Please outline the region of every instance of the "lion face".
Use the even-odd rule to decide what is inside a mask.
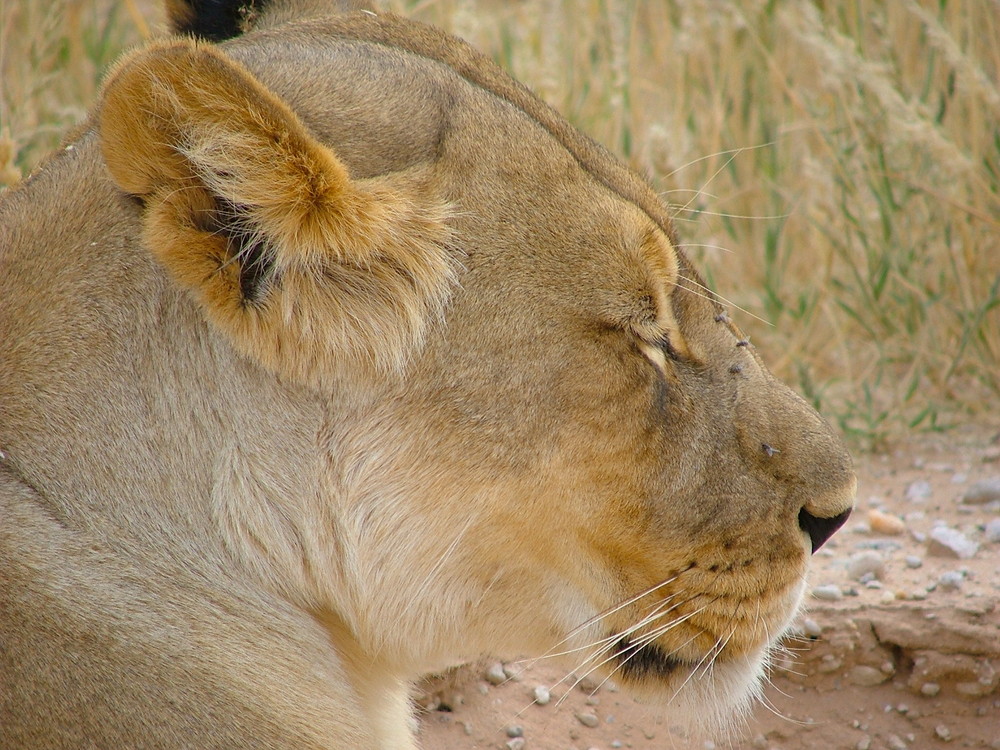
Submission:
[[[753,696],[769,652],[800,605],[809,556],[844,521],[851,507],[855,483],[849,457],[832,431],[806,403],[773,378],[676,245],[665,209],[642,182],[461,42],[391,17],[361,14],[261,30],[217,48],[179,40],[154,45],[127,58],[108,77],[90,147],[106,165],[120,199],[114,206],[122,258],[148,252],[151,283],[122,292],[120,305],[184,354],[184,362],[164,358],[162,381],[203,395],[216,421],[168,409],[168,430],[193,441],[196,469],[173,473],[169,502],[207,508],[212,531],[195,545],[243,578],[327,622],[344,659],[403,678],[480,654],[561,656],[569,669],[615,679],[703,716],[727,714]],[[117,477],[102,477],[104,493],[125,493]]]

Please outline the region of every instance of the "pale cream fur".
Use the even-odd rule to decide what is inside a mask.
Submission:
[[[801,603],[810,552],[851,506],[855,484],[850,459],[832,429],[805,402],[773,378],[675,243],[667,211],[646,184],[460,40],[379,12],[321,15],[322,3],[275,1],[240,22],[257,30],[219,46],[181,38],[154,43],[127,56],[110,73],[92,118],[75,141],[0,203],[0,669],[0,747],[175,747],[416,748],[408,689],[422,674],[481,656],[560,656],[566,670],[612,678],[662,705],[678,721],[723,725],[755,699],[766,662]],[[172,1],[174,24],[191,21],[189,4]]]

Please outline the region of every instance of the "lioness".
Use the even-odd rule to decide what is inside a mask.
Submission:
[[[110,73],[91,117],[73,140],[0,203],[0,745],[4,748],[137,747],[414,748],[407,686],[423,674],[480,655],[566,654],[567,667],[609,676],[680,713],[722,722],[756,695],[767,656],[800,605],[809,557],[848,516],[855,484],[849,456],[823,419],[771,375],[678,248],[666,209],[647,185],[469,46],[438,31],[386,14],[300,0],[170,0],[168,17],[181,34],[128,54]]]

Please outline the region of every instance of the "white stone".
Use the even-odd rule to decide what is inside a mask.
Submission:
[[[597,727],[599,723],[598,717],[594,713],[579,712],[575,714],[578,721],[586,727],[593,728]]]
[[[548,688],[543,685],[539,685],[534,688],[532,695],[535,702],[539,705],[547,705],[551,699],[551,694]]]
[[[802,629],[804,634],[812,638],[818,638],[822,633],[822,628],[816,621],[810,618],[805,618],[802,623]]]
[[[915,502],[921,502],[931,497],[933,491],[930,483],[924,480],[918,480],[911,483],[907,488],[905,493],[906,499]]]
[[[988,542],[993,543],[1000,543],[1000,518],[995,518],[987,522],[985,529],[985,536]]]
[[[977,481],[970,486],[963,495],[961,502],[968,505],[981,505],[1000,500],[1000,477],[993,477],[993,478]]]
[[[494,663],[488,667],[485,673],[485,677],[486,681],[493,685],[499,685],[507,680],[507,678],[502,663]]]
[[[812,594],[815,598],[826,601],[836,601],[841,599],[843,595],[839,587],[835,585],[830,584],[817,586],[812,589]]]
[[[929,533],[928,550],[933,554],[964,559],[972,558],[978,550],[978,544],[970,540],[958,530],[945,526],[937,526]]]
[[[852,580],[859,581],[866,575],[870,574],[876,578],[881,578],[884,572],[885,563],[883,558],[879,553],[872,551],[866,551],[854,555],[850,558],[847,564],[847,574]]]
[[[942,574],[939,579],[939,586],[944,589],[949,590],[958,590],[961,586],[964,580],[964,577],[962,573],[958,571],[949,571]]]

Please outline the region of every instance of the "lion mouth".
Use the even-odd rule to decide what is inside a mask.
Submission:
[[[654,643],[635,643],[626,637],[621,637],[614,646],[614,655],[618,663],[618,671],[626,678],[636,680],[652,677],[663,679],[667,678],[675,674],[677,670],[686,666],[685,662],[666,653],[661,647]]]

